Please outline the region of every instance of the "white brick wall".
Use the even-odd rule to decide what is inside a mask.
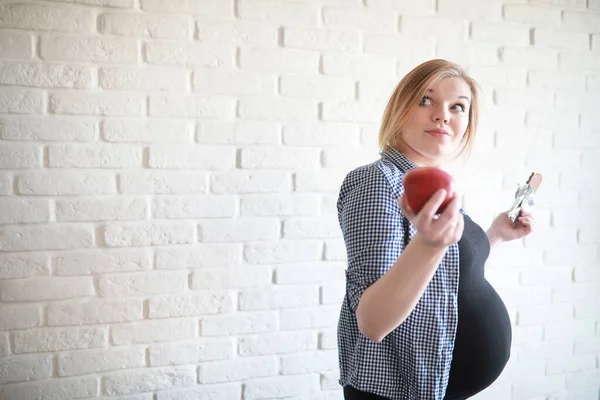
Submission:
[[[484,227],[510,202],[516,186],[533,170],[546,174],[538,199],[538,232],[493,254],[486,273],[505,301],[514,324],[513,357],[501,378],[476,398],[484,400],[597,400],[600,393],[600,184],[600,133],[596,115],[600,105],[600,2],[596,0],[424,0],[0,0],[0,400],[95,398],[110,400],[251,400],[268,399],[339,400],[336,324],[344,291],[345,252],[335,210],[338,188],[348,170],[377,159],[376,135],[387,98],[402,75],[427,58],[442,57],[464,64],[484,88],[480,135],[471,161],[454,169],[469,213]]]

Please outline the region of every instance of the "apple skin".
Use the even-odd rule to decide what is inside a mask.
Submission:
[[[411,211],[417,214],[435,192],[440,189],[444,189],[447,196],[435,214],[441,213],[453,198],[455,194],[453,177],[445,171],[436,167],[420,167],[412,169],[405,174],[403,179],[404,191],[406,202]]]

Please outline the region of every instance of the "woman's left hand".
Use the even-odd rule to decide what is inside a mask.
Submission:
[[[508,212],[504,212],[497,216],[490,227],[487,232],[488,237],[492,245],[502,242],[510,241],[520,239],[530,234],[533,230],[535,226],[535,220],[531,209],[525,206],[521,210],[519,216],[513,225],[513,223],[508,216]]]

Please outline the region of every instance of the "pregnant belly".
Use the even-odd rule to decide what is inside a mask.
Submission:
[[[512,337],[511,323],[509,315],[503,301],[487,280],[482,279],[470,286],[468,290],[462,290],[459,294],[459,321],[447,393],[448,398],[473,395],[491,385],[500,375],[509,360]]]

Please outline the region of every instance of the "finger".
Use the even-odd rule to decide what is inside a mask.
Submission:
[[[429,220],[435,216],[436,212],[439,208],[445,199],[446,195],[446,191],[443,189],[439,189],[430,197],[421,210],[418,214],[419,216],[423,216]]]
[[[410,219],[414,217],[414,213],[410,210],[410,208],[406,202],[406,198],[403,194],[398,200],[398,202],[399,206],[406,217]]]
[[[460,201],[459,196],[455,194],[453,198],[444,210],[436,222],[437,225],[441,226],[445,225],[458,218],[460,211]]]

